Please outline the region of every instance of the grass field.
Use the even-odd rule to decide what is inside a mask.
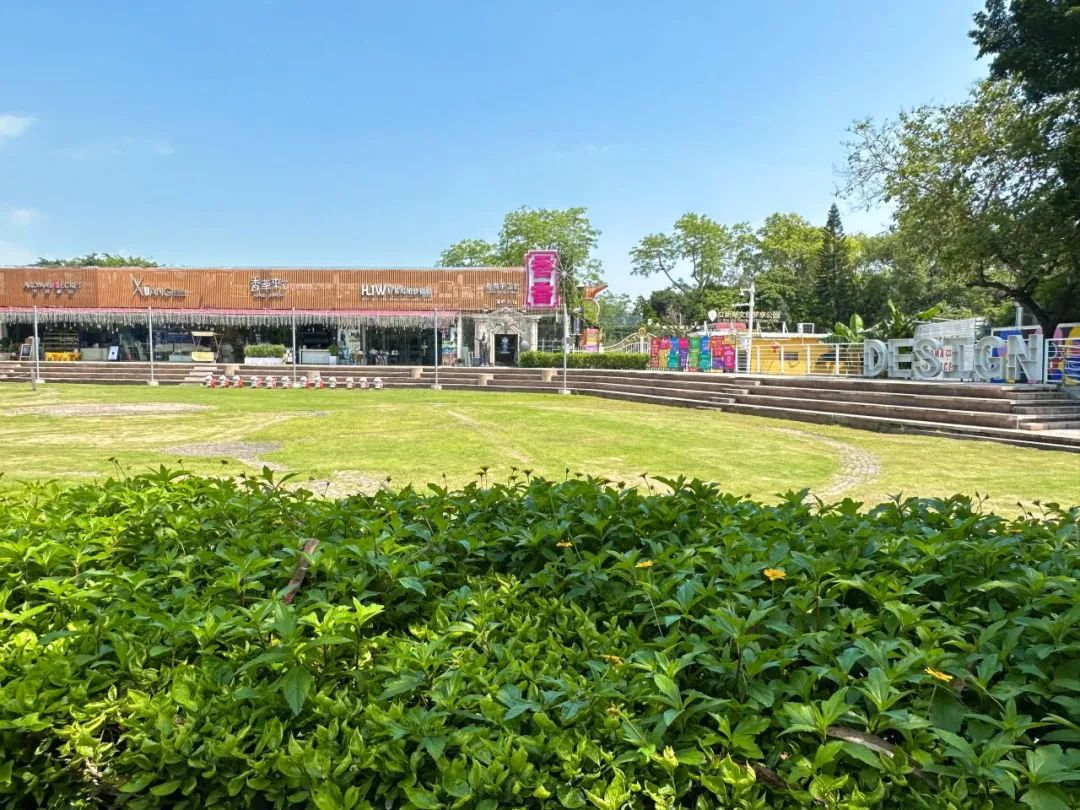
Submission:
[[[1022,449],[989,443],[885,434],[712,412],[668,408],[583,397],[414,390],[354,391],[263,391],[162,387],[49,385],[34,392],[23,386],[0,386],[0,486],[33,479],[83,481],[124,470],[137,472],[164,464],[202,473],[229,474],[259,470],[265,464],[282,473],[293,473],[316,492],[337,495],[385,484],[464,483],[486,466],[491,479],[506,479],[514,467],[552,478],[580,472],[640,484],[642,475],[699,477],[715,481],[729,491],[771,501],[784,491],[806,487],[827,500],[845,497],[877,502],[893,494],[939,496],[956,493],[989,495],[989,507],[1006,514],[1037,501],[1080,504],[1080,455]]]

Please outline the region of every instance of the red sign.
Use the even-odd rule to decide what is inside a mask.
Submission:
[[[554,308],[559,306],[558,278],[559,264],[559,253],[553,250],[528,251],[525,255],[526,283],[526,306],[532,308]]]

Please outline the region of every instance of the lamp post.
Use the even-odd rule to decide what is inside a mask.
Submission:
[[[158,385],[155,376],[154,343],[152,313],[152,307],[148,307],[148,342],[150,365],[150,379],[148,384],[152,386]]]
[[[293,308],[291,316],[292,336],[292,378],[293,386],[295,389],[297,377],[297,351],[296,328],[296,315],[295,308]]]
[[[39,353],[38,307],[34,305],[33,314],[33,351],[32,384],[32,389],[36,391],[36,386],[40,376]]]
[[[563,369],[561,394],[569,394],[567,375],[569,344],[569,323],[567,307],[564,299],[562,308],[563,326]]]
[[[439,358],[440,360],[438,314],[437,309],[433,311],[433,326],[434,324],[433,337],[434,369],[434,383],[431,388],[434,390],[442,390],[439,381]]]

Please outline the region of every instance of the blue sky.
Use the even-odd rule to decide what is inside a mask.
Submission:
[[[796,211],[819,223],[832,202],[845,128],[855,117],[889,117],[906,105],[957,100],[986,72],[967,36],[976,0],[708,2],[318,2],[12,2],[0,6],[0,264],[97,251],[135,253],[182,265],[272,265],[423,266],[433,264],[444,246],[465,236],[493,237],[505,212],[517,207],[585,206],[602,233],[599,254],[614,289],[639,294],[659,283],[629,276],[627,251],[642,235],[664,229],[687,210],[756,224],[772,211]],[[887,217],[841,205],[848,229],[880,229]]]

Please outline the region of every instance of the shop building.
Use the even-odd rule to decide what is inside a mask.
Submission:
[[[246,345],[278,342],[290,347],[295,327],[300,362],[316,362],[333,355],[343,355],[340,361],[361,364],[432,364],[437,356],[442,364],[514,364],[519,353],[558,339],[553,310],[526,267],[372,269],[332,268],[68,268],[0,267],[0,331],[12,352],[27,344],[36,323],[44,358],[59,360],[149,360],[151,323],[155,361],[197,360],[211,335],[219,361],[242,362]]]

